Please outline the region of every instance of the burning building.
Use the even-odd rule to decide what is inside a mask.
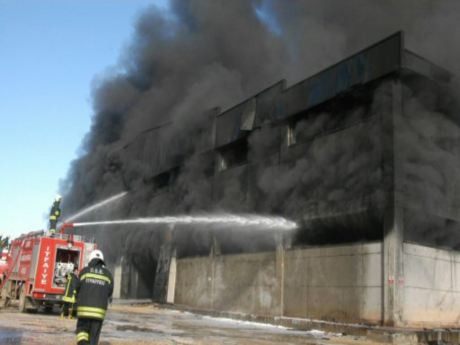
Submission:
[[[280,213],[303,221],[292,249],[266,256],[256,253],[251,259],[261,265],[249,275],[251,256],[222,257],[210,263],[197,259],[179,261],[176,296],[178,303],[212,309],[226,309],[249,313],[404,325],[427,324],[456,324],[458,317],[457,250],[458,244],[458,182],[457,178],[459,122],[457,108],[448,85],[448,72],[403,48],[403,34],[399,33],[289,88],[281,82],[217,116],[215,120],[215,171],[212,190],[219,201],[225,200],[226,193],[237,193],[247,209]],[[224,299],[229,290],[235,292],[236,300]],[[232,268],[246,261],[246,268],[233,272]],[[236,279],[237,275],[245,276],[251,283]],[[205,281],[211,276],[212,286]]]
[[[458,175],[460,122],[458,106],[449,87],[450,73],[404,48],[403,33],[398,33],[288,88],[281,81],[215,117],[212,128],[214,172],[210,176],[209,198],[216,203],[225,203],[227,195],[239,201],[238,209],[278,213],[301,221],[302,226],[294,237],[292,248],[254,254],[225,255],[209,258],[179,259],[175,276],[175,302],[197,308],[224,310],[251,314],[379,323],[395,325],[441,325],[458,326],[460,297],[458,240],[460,200]]]
[[[154,295],[158,299],[197,308],[270,316],[298,317],[395,325],[433,325],[458,326],[460,298],[459,244],[460,179],[457,174],[460,163],[460,119],[448,72],[404,48],[404,35],[399,32],[288,88],[283,80],[224,111],[214,108],[200,115],[200,121],[188,122],[188,136],[179,136],[174,123],[168,122],[147,129],[106,154],[104,178],[110,183],[131,192],[115,212],[124,216],[218,211],[283,215],[300,223],[298,231],[284,240],[272,232],[260,233],[231,229],[195,228],[184,230],[157,227],[155,232],[143,227],[129,232],[124,229],[110,230],[121,246],[105,241],[108,230],[94,233],[115,263],[123,252],[123,261],[116,274],[121,296],[142,297]]]
[[[126,297],[152,297],[199,309],[210,309],[266,316],[298,317],[356,322],[410,325],[458,326],[459,292],[458,272],[459,154],[458,93],[450,73],[405,48],[403,33],[397,33],[330,67],[366,41],[403,27],[416,50],[428,56],[437,56],[444,66],[456,72],[458,58],[453,52],[458,39],[456,11],[446,5],[423,0],[414,16],[413,6],[399,1],[373,2],[355,0],[344,5],[342,1],[232,1],[170,0],[171,11],[163,16],[154,7],[145,11],[137,21],[136,34],[125,55],[123,71],[95,84],[93,124],[63,188],[65,212],[74,212],[126,190],[125,196],[77,221],[121,219],[167,215],[215,213],[234,213],[280,215],[298,222],[299,230],[282,238],[274,231],[251,231],[229,227],[134,225],[108,227],[92,232],[115,271],[117,294]],[[369,17],[377,19],[369,26]]]

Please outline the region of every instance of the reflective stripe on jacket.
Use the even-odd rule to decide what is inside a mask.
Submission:
[[[103,320],[105,317],[109,299],[112,295],[113,289],[113,278],[111,272],[107,269],[102,261],[98,259],[94,259],[80,272],[77,291],[77,301],[78,305],[77,310],[77,317]]]
[[[54,202],[52,207],[50,211],[50,215],[49,219],[51,220],[55,220],[58,219],[61,213],[59,202]]]
[[[64,302],[73,303],[75,303],[76,297],[75,299],[77,284],[78,286],[78,277],[73,273],[69,273],[67,276],[67,282],[63,299]]]
[[[80,306],[79,306],[77,308],[77,314],[78,318],[87,318],[98,319],[102,320],[105,318],[106,310],[102,308]]]

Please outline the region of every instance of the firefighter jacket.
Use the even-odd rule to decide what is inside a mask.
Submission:
[[[53,204],[52,209],[51,207],[49,219],[52,220],[57,220],[61,214],[60,203],[56,201]]]
[[[77,308],[77,318],[84,318],[104,320],[109,300],[113,292],[113,279],[112,275],[101,260],[97,259],[93,259],[80,273],[77,288],[77,296],[76,301],[78,305]]]
[[[64,295],[63,297],[63,301],[69,303],[75,303],[76,298],[75,298],[77,286],[78,286],[78,277],[73,273],[71,272],[67,274],[67,282]]]

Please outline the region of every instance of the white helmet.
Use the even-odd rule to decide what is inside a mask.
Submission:
[[[62,198],[61,195],[57,194],[55,197],[55,201],[57,202],[61,201]]]
[[[93,250],[90,254],[89,258],[89,262],[90,262],[94,259],[99,259],[103,261],[104,261],[104,257],[102,251],[98,250]]]

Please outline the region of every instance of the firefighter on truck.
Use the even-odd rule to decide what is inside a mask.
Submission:
[[[90,254],[88,266],[84,267],[80,273],[76,290],[77,316],[78,320],[76,330],[78,345],[97,345],[109,302],[113,292],[113,278],[111,273],[105,266],[103,254],[100,250],[95,250]]]
[[[52,235],[56,233],[56,226],[58,222],[58,220],[61,214],[60,204],[61,200],[61,196],[60,195],[56,195],[55,199],[51,208],[49,218],[49,231]]]

